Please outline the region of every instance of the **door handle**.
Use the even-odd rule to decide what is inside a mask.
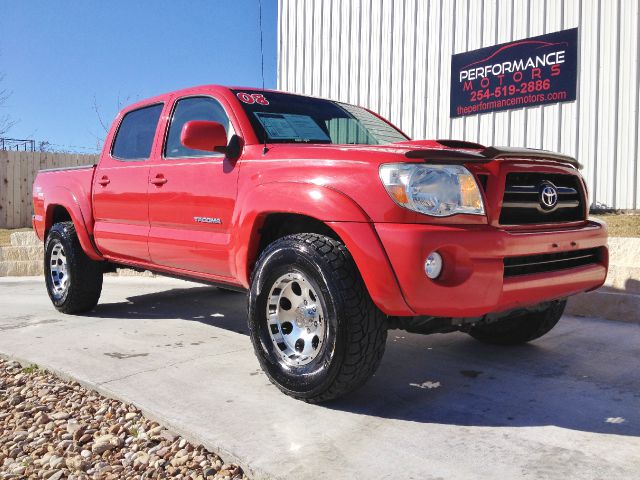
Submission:
[[[151,183],[157,186],[160,186],[167,183],[167,179],[161,174],[158,174],[155,178],[151,179],[150,182]]]
[[[101,186],[105,187],[106,186],[110,183],[110,179],[106,176],[103,176],[98,182]]]

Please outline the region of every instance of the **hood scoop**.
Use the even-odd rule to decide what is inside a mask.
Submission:
[[[535,161],[554,161],[571,165],[579,170],[583,167],[575,158],[550,151],[526,148],[502,147],[485,147],[477,143],[454,140],[437,140],[438,144],[449,148],[426,148],[406,151],[405,156],[412,159],[421,159],[437,161],[441,163],[451,163],[456,164],[472,162],[477,163],[486,163],[501,159],[525,159]]]
[[[482,150],[486,148],[485,146],[478,143],[460,140],[450,139],[439,139],[435,141],[439,144],[444,146],[448,148],[457,149],[469,149]]]

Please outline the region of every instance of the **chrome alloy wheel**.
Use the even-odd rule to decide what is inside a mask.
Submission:
[[[318,296],[308,280],[301,273],[288,273],[278,278],[274,283],[269,294],[267,306],[267,318],[269,326],[269,333],[275,349],[280,355],[285,364],[292,366],[299,366],[306,365],[313,361],[320,351],[326,336],[326,323],[323,310]]]
[[[50,274],[53,293],[56,298],[61,298],[66,292],[69,286],[69,276],[67,266],[67,258],[63,247],[60,242],[56,242],[51,252],[50,259]]]

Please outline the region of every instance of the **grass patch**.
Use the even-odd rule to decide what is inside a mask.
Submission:
[[[23,368],[22,371],[23,372],[27,374],[32,374],[38,371],[39,369],[38,365],[37,364],[33,364]]]
[[[606,222],[608,229],[608,233],[610,237],[640,237],[640,215],[636,214],[599,214],[591,216]]]
[[[11,244],[10,241],[10,235],[15,232],[28,231],[33,230],[30,228],[20,228],[18,229],[0,229],[0,246],[8,246]]]

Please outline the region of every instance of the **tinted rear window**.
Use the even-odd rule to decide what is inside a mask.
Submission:
[[[158,122],[163,106],[159,104],[128,112],[124,117],[119,127],[112,149],[112,155],[121,160],[131,161],[132,160],[146,160],[150,155]]]

